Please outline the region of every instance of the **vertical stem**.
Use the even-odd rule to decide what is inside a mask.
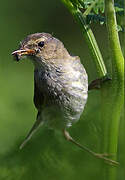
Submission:
[[[92,57],[92,59],[93,59],[97,69],[98,75],[100,77],[102,77],[106,75],[107,73],[105,65],[103,61],[103,59],[100,51],[95,38],[92,31],[88,25],[86,24],[86,20],[84,15],[83,14],[77,7],[72,4],[70,0],[62,0],[62,1],[66,6],[79,24],[82,31],[83,35],[84,36],[90,51],[90,53]]]
[[[124,97],[124,58],[122,54],[119,38],[117,30],[117,25],[115,12],[114,8],[114,4],[113,0],[105,0],[105,8],[106,16],[107,28],[109,39],[110,50],[110,54],[112,62],[112,82],[111,82],[104,86],[102,92],[103,106],[102,113],[106,116],[102,116],[102,119],[104,123],[104,150],[109,154],[113,154],[113,160],[117,160],[117,151],[118,137],[119,123],[122,107],[123,109]],[[116,168],[111,166],[107,168],[107,180],[115,180],[116,178]]]
[[[125,0],[124,1],[124,11],[123,24],[123,53],[125,59]]]

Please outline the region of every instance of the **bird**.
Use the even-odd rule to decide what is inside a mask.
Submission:
[[[29,57],[34,66],[34,103],[37,110],[38,111],[35,123],[31,129],[21,145],[20,146],[21,150],[31,138],[34,133],[43,125],[46,125],[51,128],[56,129],[61,131],[66,139],[67,140],[78,146],[84,150],[97,157],[103,159],[112,163],[115,163],[115,161],[109,159],[100,154],[96,153],[85,146],[81,145],[72,138],[67,129],[79,120],[82,113],[86,104],[88,96],[88,76],[85,69],[78,56],[74,56],[70,55],[62,42],[58,39],[52,36],[51,34],[42,32],[43,33],[37,33],[28,35],[20,44],[19,49],[11,53],[18,62],[25,57]]]

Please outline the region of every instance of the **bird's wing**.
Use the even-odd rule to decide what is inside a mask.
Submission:
[[[38,110],[38,112],[36,120],[34,124],[26,137],[23,142],[20,146],[20,148],[21,150],[28,141],[29,141],[32,136],[37,130],[42,124],[43,126],[44,121],[42,119],[42,114],[41,116],[42,110],[42,108],[41,108],[43,104],[44,100],[44,97],[40,91],[37,85],[35,78],[34,79],[34,102],[35,106]]]
[[[37,71],[34,71],[34,101],[35,107],[39,110],[37,111],[41,111],[44,101],[44,97],[38,86],[35,78]]]

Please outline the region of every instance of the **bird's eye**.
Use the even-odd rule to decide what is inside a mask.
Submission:
[[[44,41],[42,41],[38,43],[38,46],[43,47],[44,45]]]

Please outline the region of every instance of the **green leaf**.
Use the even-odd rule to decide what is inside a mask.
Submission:
[[[118,33],[119,31],[123,31],[123,28],[119,25],[117,25],[117,29]]]

